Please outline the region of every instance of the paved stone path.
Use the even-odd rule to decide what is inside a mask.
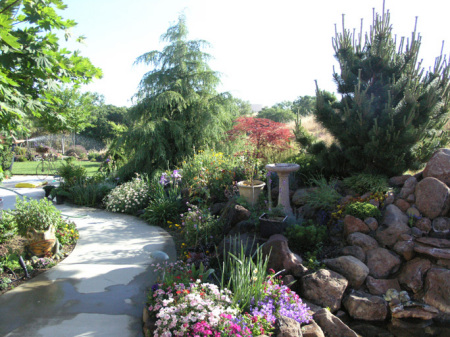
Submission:
[[[155,276],[150,266],[154,261],[151,256],[151,252],[160,250],[166,252],[173,261],[176,254],[172,239],[165,231],[158,227],[151,226],[136,217],[108,212],[102,210],[64,205],[56,206],[76,224],[80,233],[80,238],[76,247],[72,254],[56,266],[12,290],[0,296],[0,336],[24,336],[79,337],[96,336],[142,336],[141,326],[143,309],[146,298],[146,290],[155,282]],[[4,209],[14,208],[15,193],[0,188],[0,197],[4,199]],[[24,195],[36,198],[44,197],[44,191],[40,188],[34,189],[13,189]],[[2,185],[9,187],[19,180],[28,182],[31,177],[14,177]]]

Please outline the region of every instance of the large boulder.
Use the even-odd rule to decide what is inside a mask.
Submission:
[[[443,148],[434,153],[430,160],[428,162],[422,174],[424,178],[433,177],[450,186],[450,149]]]
[[[382,321],[386,318],[388,311],[387,306],[387,302],[383,298],[365,293],[361,292],[352,292],[343,300],[343,304],[352,318],[361,320],[370,321]]]
[[[421,217],[423,218],[416,220],[414,226],[421,230],[424,234],[428,234],[430,231],[432,227],[432,223],[430,219],[425,217]]]
[[[408,217],[396,206],[391,204],[387,206],[381,225],[377,230],[375,236],[377,240],[381,246],[385,246],[392,247],[396,243],[398,239],[401,234],[408,234],[412,231],[408,225]]]
[[[431,263],[428,259],[416,258],[403,265],[400,273],[398,277],[399,283],[410,289],[415,293],[422,289],[424,276],[431,267]]]
[[[431,219],[441,216],[445,216],[450,208],[450,190],[446,184],[435,178],[431,177],[427,177],[418,183],[415,190],[416,201],[416,205],[420,212],[425,216]]]
[[[302,264],[302,260],[300,256],[294,253],[289,249],[288,244],[288,239],[280,234],[275,234],[277,235],[272,235],[266,243],[262,248],[262,253],[266,256],[270,255],[268,263],[268,268],[274,269],[275,271],[286,270],[286,272],[290,273],[298,277],[302,276],[306,269]]]
[[[343,247],[339,252],[339,256],[340,254],[342,256],[349,255],[353,256],[359,260],[364,263],[366,258],[365,252],[364,251],[361,247],[357,246],[345,246],[347,247]]]
[[[301,327],[303,337],[325,337],[325,336],[322,330],[318,324],[313,320],[307,325],[305,325]]]
[[[340,308],[343,295],[348,283],[347,279],[335,272],[325,269],[321,269],[313,273],[306,275],[301,278],[301,290],[302,296],[316,304],[320,305],[323,307],[329,307],[332,312],[336,311]]]
[[[394,246],[393,249],[398,255],[402,257],[407,261],[411,260],[414,256],[414,242],[411,240],[400,240],[402,241],[398,241]]]
[[[315,321],[321,328],[327,337],[360,337],[336,316],[326,309],[322,309],[316,313],[313,317]]]
[[[402,187],[405,183],[408,178],[413,177],[410,175],[403,175],[401,176],[395,176],[390,178],[389,181],[389,185],[395,187]]]
[[[400,292],[401,290],[399,283],[397,279],[377,279],[370,276],[369,275],[366,279],[366,286],[369,291],[372,295],[384,295],[390,289],[394,289]]]
[[[350,234],[356,232],[367,233],[371,232],[368,226],[362,220],[351,215],[346,215],[344,219],[344,237],[346,237]]]
[[[425,294],[423,299],[425,303],[426,303],[437,308],[446,314],[450,314],[450,270],[442,268],[431,268],[428,272],[426,276],[425,283]]]
[[[369,269],[369,274],[374,277],[380,279],[385,278],[399,269],[401,262],[400,258],[394,253],[384,248],[376,248],[366,252],[366,264]]]
[[[400,198],[406,199],[409,195],[414,194],[416,185],[417,185],[417,180],[416,178],[412,176],[413,177],[409,177],[405,182],[400,192],[399,197]]]
[[[361,247],[364,252],[378,247],[378,244],[376,240],[370,236],[362,233],[357,232],[350,234],[347,238],[348,245]]]
[[[450,232],[450,218],[446,217],[438,217],[432,221],[432,224],[433,234],[436,235],[443,237],[447,236]]]
[[[362,262],[358,259],[353,256],[341,256],[336,258],[323,260],[323,262],[327,267],[336,272],[344,276],[348,281],[350,286],[356,289],[360,288],[369,273],[369,268]]]
[[[278,337],[302,337],[302,334],[300,324],[292,318],[284,316],[282,316],[277,319],[275,330],[275,335]]]

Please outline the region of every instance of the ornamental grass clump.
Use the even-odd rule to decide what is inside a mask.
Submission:
[[[240,249],[236,255],[229,252],[225,255],[222,265],[222,273],[220,283],[222,289],[228,288],[232,290],[234,294],[233,304],[239,306],[241,310],[248,311],[252,300],[258,301],[262,299],[264,286],[267,276],[268,257],[264,258],[261,247],[257,247],[256,251],[254,255],[256,261],[253,261],[253,257],[246,255],[243,244],[241,242]]]
[[[149,201],[148,191],[149,192],[148,180],[146,176],[137,175],[130,181],[116,187],[105,197],[104,202],[107,210],[114,212],[118,212],[131,214],[135,214],[139,210],[145,209]]]

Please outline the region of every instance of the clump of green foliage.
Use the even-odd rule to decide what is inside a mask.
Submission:
[[[61,217],[61,213],[53,205],[49,200],[45,198],[40,200],[36,200],[32,199],[28,201],[25,196],[22,201],[19,197],[16,200],[16,210],[9,211],[13,215],[12,222],[14,222],[20,235],[25,236],[29,228],[32,228],[39,231],[43,231],[47,230],[53,225],[56,229],[64,223]]]
[[[356,192],[356,193],[363,194],[367,192],[380,192],[384,193],[388,191],[389,187],[387,177],[383,175],[379,175],[364,173],[359,173],[343,179],[344,186]]]
[[[302,224],[294,224],[289,226],[286,230],[285,234],[289,241],[290,248],[299,253],[313,252],[317,250],[322,242],[326,240],[327,236],[327,230],[326,226],[314,224],[311,220],[309,220]]]
[[[11,213],[7,211],[1,211],[0,220],[0,244],[1,244],[5,242],[12,237],[17,234],[17,224],[14,220],[14,215]]]
[[[375,206],[370,203],[366,202],[355,202],[346,206],[345,211],[346,214],[351,215],[355,217],[363,220],[369,217],[373,217],[377,219],[381,219],[381,213],[379,209]]]
[[[332,180],[329,184],[324,177],[320,178],[314,178],[310,180],[310,185],[317,187],[311,191],[306,197],[306,205],[316,210],[332,211],[338,203],[341,198],[341,196],[335,188],[336,182]]]

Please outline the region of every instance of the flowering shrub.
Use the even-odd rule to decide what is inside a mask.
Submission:
[[[119,212],[133,214],[140,210],[145,208],[149,201],[149,194],[148,196],[149,188],[146,177],[142,178],[138,175],[130,181],[116,187],[105,197],[104,202],[107,210],[114,212]]]
[[[72,222],[69,222],[65,223],[61,223],[57,228],[55,233],[56,237],[61,245],[74,244],[76,243],[79,237],[79,233],[74,223]]]
[[[237,332],[243,332],[242,336],[251,336],[249,329],[238,325],[229,319],[238,315],[238,310],[231,306],[231,298],[232,294],[228,289],[220,290],[216,285],[208,283],[202,283],[198,280],[186,287],[183,283],[178,283],[173,286],[166,287],[166,289],[153,287],[152,293],[149,297],[150,301],[149,310],[157,319],[156,326],[154,333],[154,337],[163,336],[238,336]]]
[[[275,277],[271,277],[265,284],[262,299],[257,302],[253,301],[250,308],[250,313],[254,316],[263,317],[274,323],[277,317],[284,316],[294,319],[301,324],[304,323],[308,323],[312,318],[308,312],[309,308],[303,303],[299,296]]]
[[[40,269],[47,269],[52,267],[57,264],[56,263],[52,258],[46,257],[40,258],[34,257],[31,264],[33,268]]]
[[[209,209],[201,209],[197,206],[187,202],[186,205],[189,207],[187,212],[181,215],[182,221],[182,229],[184,236],[184,240],[187,246],[190,247],[206,246],[211,243],[214,243],[214,239],[221,233],[221,226],[218,225],[218,220],[210,214]]]
[[[150,224],[161,226],[164,226],[168,223],[175,220],[183,210],[183,205],[181,201],[181,191],[179,185],[180,176],[177,170],[174,170],[171,174],[163,173],[158,181],[155,176],[150,185],[150,192],[151,198],[143,216]]]
[[[208,200],[215,197],[216,201],[226,200],[224,192],[235,180],[235,171],[238,166],[236,159],[226,155],[221,152],[216,152],[210,149],[203,151],[201,150],[197,153],[187,162],[183,162],[182,167],[182,183],[183,187],[188,189],[190,200],[197,202]]]

